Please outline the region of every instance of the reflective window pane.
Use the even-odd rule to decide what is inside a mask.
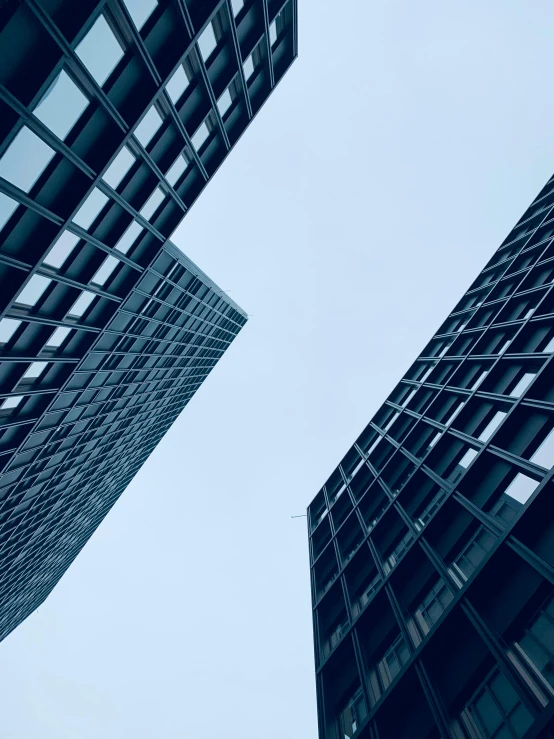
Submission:
[[[554,464],[554,430],[552,430],[532,456],[531,456],[530,461],[547,469],[550,469]]]
[[[103,15],[101,15],[94,24],[89,32],[76,48],[76,53],[87,68],[97,83],[102,86],[123,56],[123,50]]]
[[[538,482],[520,473],[518,473],[505,492],[506,494],[523,504],[529,499],[535,489],[538,485]]]
[[[5,343],[9,341],[21,323],[21,321],[13,319],[7,318],[2,318],[0,321],[0,343]]]
[[[119,263],[119,260],[112,256],[108,256],[92,278],[91,282],[97,285],[102,286],[113,272]]]
[[[126,145],[117,155],[102,177],[105,182],[113,188],[116,189],[119,184],[125,176],[136,160],[136,159]]]
[[[156,108],[153,105],[147,112],[142,120],[135,129],[134,135],[143,146],[146,147],[160,127],[162,123],[162,118]]]
[[[18,406],[22,401],[24,396],[14,396],[5,399],[0,407],[1,410],[5,410],[12,409]]]
[[[165,176],[169,184],[173,186],[177,181],[186,169],[188,165],[187,161],[183,155],[180,155],[173,164],[167,172]]]
[[[83,291],[74,304],[70,310],[69,315],[77,317],[81,317],[94,300],[96,295],[92,293],[87,291]]]
[[[479,435],[478,439],[482,441],[487,441],[498,427],[506,415],[506,412],[497,411],[491,420]]]
[[[148,199],[144,205],[139,212],[141,216],[148,220],[155,212],[165,197],[165,193],[160,189],[162,188],[157,187]]]
[[[227,88],[219,99],[217,104],[221,116],[224,116],[228,109],[231,107],[232,101],[231,95],[229,89]]]
[[[209,136],[209,131],[206,122],[203,122],[192,137],[191,140],[194,147],[198,151]]]
[[[136,27],[140,30],[158,4],[157,0],[123,0]]]
[[[134,243],[139,235],[143,231],[143,227],[135,221],[133,221],[116,244],[115,248],[124,254],[126,254]]]
[[[459,461],[459,465],[464,468],[467,468],[471,462],[477,455],[477,451],[473,449],[469,449]]]
[[[175,72],[169,81],[166,86],[166,90],[170,98],[174,104],[178,102],[184,91],[188,87],[189,81],[182,65],[180,65]]]
[[[38,301],[51,282],[51,280],[40,275],[33,275],[29,281],[17,296],[15,300],[16,303],[28,306],[34,306]]]
[[[28,193],[55,154],[54,150],[28,128],[24,126],[18,133],[0,160],[0,176]]]
[[[231,2],[233,13],[236,18],[236,14],[237,15],[244,5],[244,0],[231,0]]]
[[[276,20],[275,20],[270,24],[269,29],[270,43],[272,47],[274,45],[277,39],[277,33]]]
[[[252,75],[254,71],[254,65],[252,57],[252,55],[250,55],[246,60],[243,65],[244,72],[245,78],[248,82],[249,79]]]
[[[58,327],[53,333],[49,339],[46,344],[47,347],[59,347],[64,341],[67,337],[71,331],[71,329],[64,327]]]
[[[79,237],[68,231],[64,231],[57,240],[52,248],[46,256],[43,261],[46,264],[57,269],[61,268],[64,263],[75,247],[79,240]]]
[[[16,209],[18,205],[16,201],[11,198],[3,193],[0,192],[0,230],[2,229]]]
[[[88,105],[89,100],[69,76],[63,69],[45,94],[33,112],[53,133],[63,140],[72,128]]]
[[[84,229],[88,229],[92,224],[108,200],[108,197],[97,188],[94,188],[82,205],[73,219],[73,222],[80,226]]]
[[[209,23],[202,33],[198,40],[198,44],[202,58],[206,61],[210,56],[216,47],[217,43],[212,23]]]
[[[530,372],[524,374],[509,394],[512,397],[519,397],[527,388],[531,383],[535,376],[535,373]]]
[[[30,364],[28,368],[24,374],[22,379],[35,379],[39,377],[43,373],[47,366],[47,362],[38,361]]]

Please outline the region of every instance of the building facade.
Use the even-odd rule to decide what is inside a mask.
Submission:
[[[170,236],[297,56],[296,0],[5,0],[0,3],[0,639],[5,636],[42,602],[245,323],[246,314],[170,242]]]
[[[317,494],[308,509],[319,730],[321,739],[502,739],[554,737],[554,482],[554,181],[552,177]]]

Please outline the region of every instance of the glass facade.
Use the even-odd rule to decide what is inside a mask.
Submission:
[[[297,56],[297,0],[250,0],[242,3],[211,0],[24,0],[2,4],[0,19],[0,639],[40,605],[246,322],[246,314],[170,242],[169,238]],[[250,58],[254,65],[247,81],[243,66]]]
[[[554,712],[554,523],[551,500],[554,493],[554,181],[552,177],[344,457],[308,508],[319,730],[321,739],[389,738],[400,739],[553,737]]]

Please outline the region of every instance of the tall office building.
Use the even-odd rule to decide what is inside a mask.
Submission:
[[[6,0],[0,3],[0,639],[5,636],[43,601],[92,533],[247,320],[245,313],[167,240],[296,57],[296,0]],[[236,228],[247,229],[247,214],[237,213]]]
[[[496,739],[554,737],[554,493],[554,182],[552,178],[465,294],[318,493],[308,511],[320,739]]]

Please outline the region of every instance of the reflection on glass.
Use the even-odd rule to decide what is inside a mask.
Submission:
[[[44,258],[43,262],[48,265],[57,269],[61,268],[64,263],[75,247],[80,238],[69,231],[64,231],[57,240],[52,248]]]
[[[217,46],[217,43],[212,23],[209,23],[204,30],[198,40],[198,44],[203,60],[206,61]]]
[[[143,118],[134,131],[134,135],[143,146],[146,147],[162,124],[162,119],[159,113],[155,107],[151,106]]]
[[[270,25],[269,29],[270,41],[272,47],[275,43],[277,39],[277,35],[276,20],[274,20]]]
[[[554,464],[554,429],[547,436],[532,456],[531,456],[530,461],[547,469],[550,469]]]
[[[535,373],[531,372],[524,374],[509,394],[512,397],[519,397],[527,388],[531,383],[535,376]]]
[[[64,327],[58,327],[53,333],[49,339],[46,344],[47,347],[53,347],[57,348],[62,344],[71,331],[71,329]]]
[[[522,504],[524,504],[529,498],[538,485],[538,482],[520,473],[518,473],[511,484],[506,488],[505,494],[513,498]]]
[[[76,317],[81,317],[94,300],[96,295],[92,293],[87,291],[83,291],[74,304],[70,310],[69,315]]]
[[[203,122],[194,134],[191,139],[193,145],[197,151],[199,150],[208,137],[209,131],[206,122]]]
[[[21,402],[24,396],[14,396],[5,399],[0,407],[1,410],[4,410],[16,408]]]
[[[245,78],[248,82],[249,79],[252,75],[254,71],[254,65],[252,57],[252,55],[250,55],[246,60],[243,65],[244,72]]]
[[[119,184],[125,176],[136,160],[134,156],[128,148],[129,147],[124,146],[107,169],[102,178],[105,182],[113,188],[116,189]]]
[[[64,70],[62,70],[32,113],[63,141],[90,102]]]
[[[127,8],[132,19],[138,30],[140,30],[158,4],[157,0],[123,0],[125,5]]]
[[[165,176],[168,183],[173,186],[177,181],[186,169],[188,165],[187,161],[183,155],[179,155],[179,156],[167,172]]]
[[[116,244],[115,249],[116,249],[124,254],[126,254],[134,243],[139,235],[143,231],[143,227],[135,221],[133,221]]]
[[[97,188],[94,188],[79,209],[72,221],[84,229],[88,229],[94,221],[108,200],[108,197]]]
[[[506,415],[506,412],[497,411],[489,423],[485,427],[481,433],[479,434],[478,439],[482,441],[487,441],[492,435],[498,427]]]
[[[92,278],[91,282],[97,285],[102,286],[113,272],[117,266],[120,262],[114,256],[108,256]]]
[[[0,160],[0,176],[7,180],[24,191],[29,192],[44,170],[54,155],[55,151],[24,125],[14,139]]]
[[[5,194],[0,192],[0,230],[2,229],[18,206],[17,202]]]
[[[174,104],[177,103],[189,83],[189,81],[182,65],[179,66],[166,85],[166,90],[170,98]]]
[[[242,8],[244,5],[244,0],[231,0],[231,2],[233,13],[235,17]]]
[[[7,318],[2,318],[0,321],[0,343],[5,343],[9,341],[21,323],[21,321],[13,319]]]
[[[28,368],[24,374],[22,379],[35,379],[39,377],[44,371],[47,366],[47,362],[38,361],[30,364]]]
[[[87,68],[97,83],[102,86],[113,70],[123,55],[123,50],[103,15],[100,15],[90,31],[76,48],[76,53]]]
[[[36,304],[44,292],[51,282],[51,280],[40,275],[33,275],[27,284],[23,288],[15,299],[16,303],[32,307]]]
[[[160,186],[155,189],[139,212],[141,216],[148,220],[155,212],[165,197],[165,193],[161,190]]]
[[[229,88],[227,88],[219,99],[217,104],[221,116],[224,116],[227,111],[230,107],[232,103],[232,100]]]

